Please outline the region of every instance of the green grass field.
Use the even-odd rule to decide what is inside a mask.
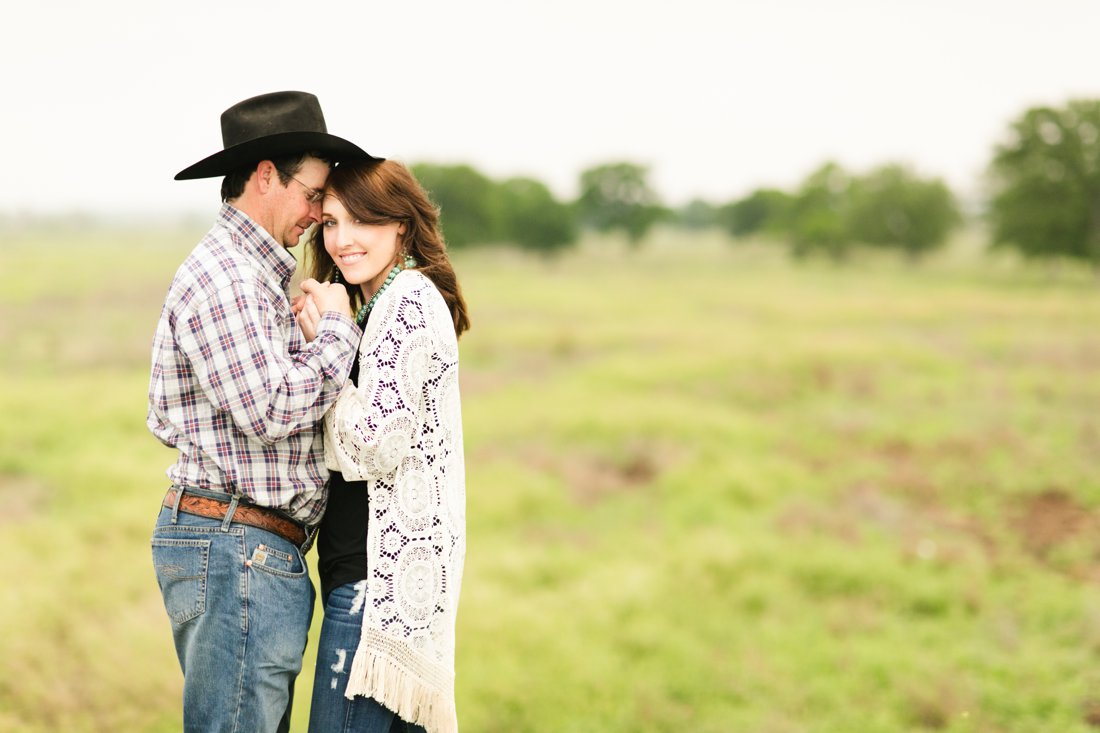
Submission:
[[[633,254],[612,239],[589,238],[576,252],[552,263],[495,249],[462,253],[456,261],[475,325],[461,343],[467,467],[469,550],[459,615],[458,696],[460,727],[469,732],[885,733],[899,731],[1086,733],[1100,724],[1100,281],[1090,271],[1042,269],[982,256],[966,240],[919,267],[880,254],[844,267],[821,263],[794,264],[766,244],[735,245],[716,235],[662,232]],[[203,231],[6,232],[0,251],[0,527],[7,551],[0,589],[0,732],[179,731],[181,678],[151,566],[148,540],[172,454],[146,432],[144,421],[150,338],[171,273]],[[315,648],[311,643],[298,689],[295,730],[304,731]]]

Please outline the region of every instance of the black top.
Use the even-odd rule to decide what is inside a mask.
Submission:
[[[346,481],[341,472],[333,471],[330,478],[328,503],[320,525],[317,542],[318,554],[318,565],[322,594],[322,603],[326,602],[330,592],[340,586],[361,581],[367,578],[367,528],[369,516],[367,481]],[[357,385],[359,367],[357,355],[348,378]]]

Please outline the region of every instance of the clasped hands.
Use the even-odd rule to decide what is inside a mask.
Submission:
[[[323,283],[311,278],[301,281],[300,287],[303,294],[292,299],[291,308],[307,342],[311,342],[316,336],[319,323],[324,313],[329,312],[342,313],[352,318],[349,296],[344,286],[337,283]]]

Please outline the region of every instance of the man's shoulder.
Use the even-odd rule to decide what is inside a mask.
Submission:
[[[232,232],[221,226],[214,226],[200,241],[177,270],[171,289],[177,298],[186,303],[198,303],[227,292],[238,290],[241,285],[247,288],[255,288],[260,284],[261,274],[253,261],[238,245]]]
[[[253,280],[257,274],[256,262],[241,247],[239,234],[220,226],[215,226],[203,239],[191,254],[192,268],[199,272],[205,272],[209,278],[227,278],[231,281],[238,280]]]

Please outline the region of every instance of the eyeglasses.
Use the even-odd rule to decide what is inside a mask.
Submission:
[[[307,185],[285,171],[281,171],[279,172],[301,185],[307,190],[307,202],[312,205],[321,202],[324,197],[324,191],[315,189]]]

